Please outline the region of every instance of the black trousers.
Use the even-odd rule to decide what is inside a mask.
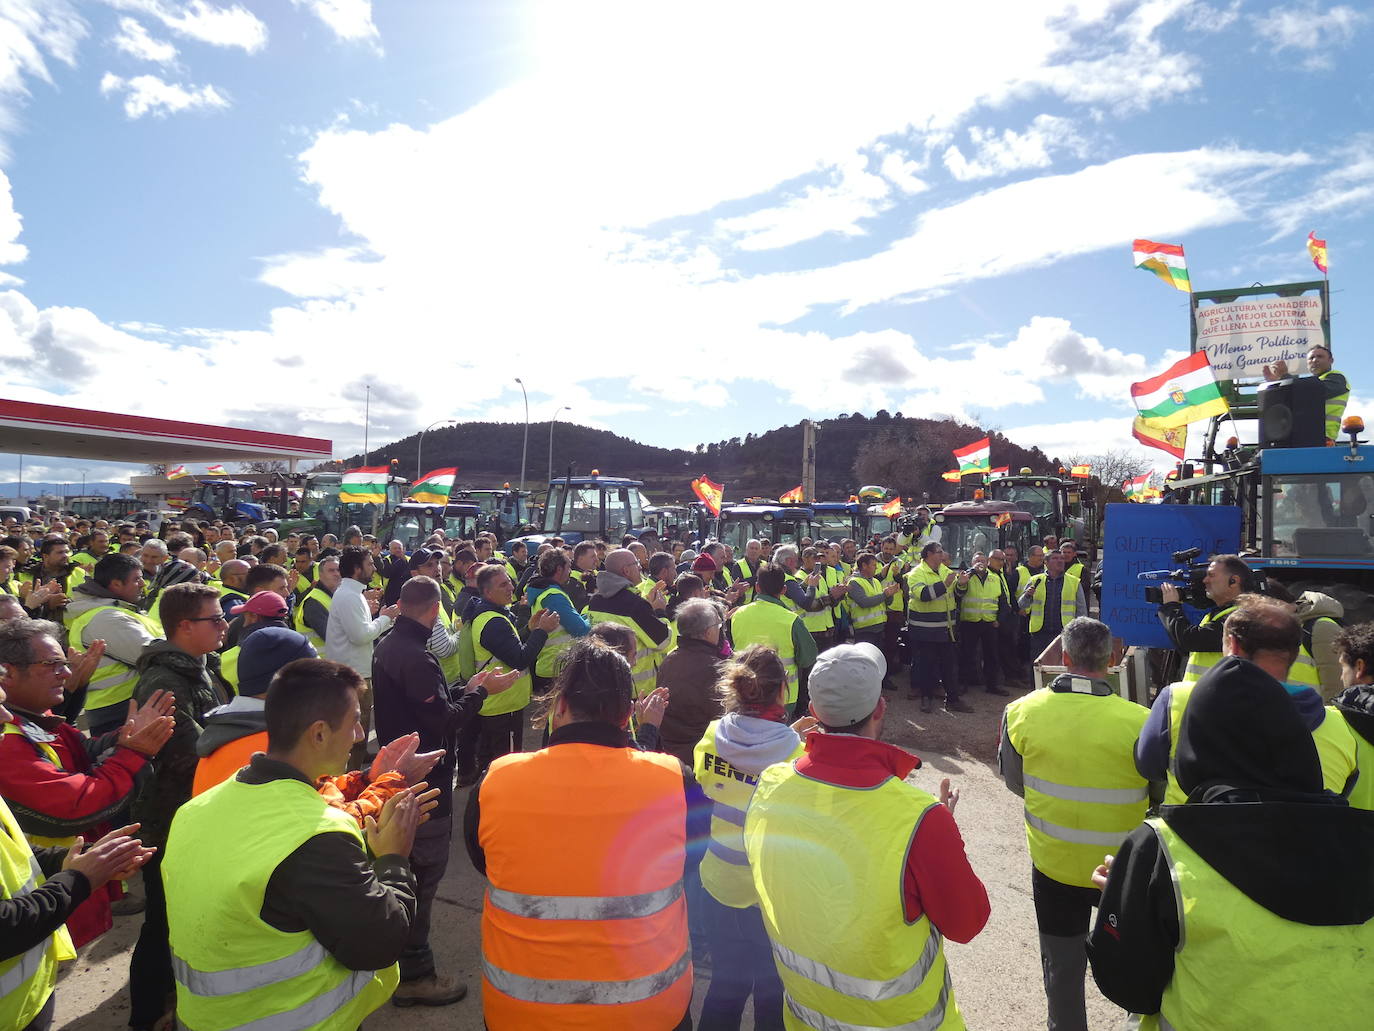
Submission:
[[[451,814],[436,820],[432,818],[418,828],[409,858],[410,866],[416,880],[417,906],[415,918],[411,926],[405,948],[399,959],[400,976],[403,981],[415,980],[435,974],[436,968],[429,940],[433,902],[448,865],[452,834],[453,819]]]
[[[1084,985],[1087,966],[1086,943],[1094,907],[1100,902],[1101,895],[1095,888],[1069,885],[1055,880],[1032,867],[1032,887],[1038,927],[1043,977],[1047,1001],[1047,1026],[1050,1031],[1087,1031]]]
[[[961,650],[961,680],[966,688],[975,684],[974,675],[981,659],[981,684],[986,688],[1000,687],[1000,664],[998,626],[995,622],[960,621],[959,630]]]
[[[480,716],[471,722],[477,726],[476,761],[479,772],[484,772],[493,760],[507,754],[523,751],[523,738],[526,721],[526,708],[514,712],[490,716]]]
[[[131,1028],[151,1027],[166,1011],[170,993],[176,989],[172,968],[165,892],[160,874],[160,866],[163,854],[161,848],[142,868],[145,897],[144,921],[130,961],[129,976],[130,1008],[129,1024]]]
[[[913,693],[919,693],[922,698],[935,698],[938,690],[942,688],[946,702],[959,698],[960,690],[956,670],[956,654],[954,641],[945,640],[922,640],[914,637],[911,642],[912,652],[912,662],[910,670],[910,686]]]

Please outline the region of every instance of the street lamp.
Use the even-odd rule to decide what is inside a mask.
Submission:
[[[557,409],[553,415],[550,422],[549,441],[549,474],[548,479],[551,484],[552,481],[553,459],[553,436],[554,424],[560,411],[571,410],[569,406],[565,405]]]
[[[520,480],[520,491],[524,492],[526,477],[526,463],[528,447],[529,424],[529,409],[527,392],[523,380],[516,376],[515,381],[521,386],[525,409],[525,421],[524,440],[522,448],[522,470]]]
[[[437,426],[447,424],[456,424],[460,421],[456,419],[442,419],[434,422],[421,431],[417,447],[417,469],[416,473],[417,483],[419,477],[423,475],[424,471],[422,461],[423,440],[425,433]]]

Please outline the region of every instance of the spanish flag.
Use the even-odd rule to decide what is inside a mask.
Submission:
[[[901,514],[901,497],[895,497],[887,504],[882,508],[882,514],[890,518],[895,518]]]
[[[1170,427],[1160,427],[1151,420],[1137,414],[1132,425],[1132,436],[1144,445],[1165,451],[1177,459],[1182,459],[1185,453],[1187,437],[1187,424]]]
[[[1315,231],[1311,231],[1307,240],[1307,249],[1315,265],[1325,276],[1328,272],[1327,241],[1315,238]]]
[[[723,497],[723,485],[717,484],[707,477],[703,476],[693,480],[691,486],[694,493],[703,503],[713,516],[719,516]]]
[[[1090,477],[1091,464],[1081,464],[1072,466],[1070,472],[1070,476],[1074,478],[1079,478],[1086,479]]]
[[[962,474],[960,470],[951,470],[941,474],[943,480],[956,483],[961,482]]]
[[[800,484],[791,490],[781,495],[778,501],[782,504],[801,504],[803,501],[803,489]]]

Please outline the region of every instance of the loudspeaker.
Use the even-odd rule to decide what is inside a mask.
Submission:
[[[1308,376],[1261,384],[1258,390],[1259,410],[1259,439],[1262,447],[1319,447],[1325,445],[1325,386],[1315,377]]]

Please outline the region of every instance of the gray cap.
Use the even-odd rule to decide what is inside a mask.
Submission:
[[[820,721],[828,727],[848,727],[866,720],[878,706],[887,667],[881,651],[871,643],[839,645],[821,653],[811,670],[808,683],[812,708]]]

